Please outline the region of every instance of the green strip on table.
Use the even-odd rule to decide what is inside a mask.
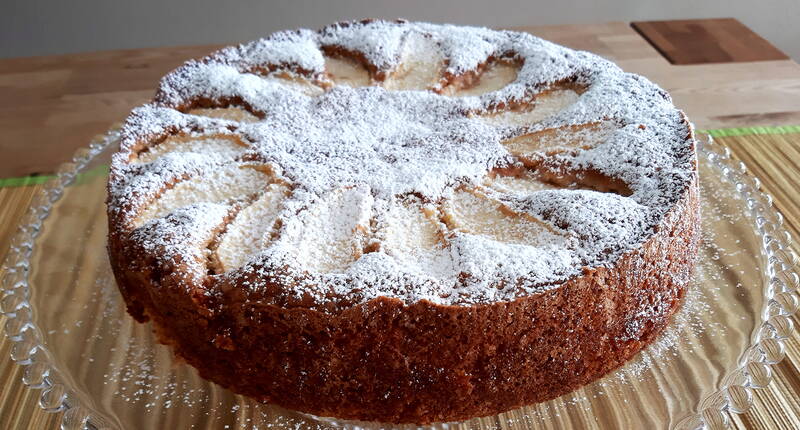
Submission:
[[[58,177],[55,175],[36,175],[34,176],[8,178],[0,178],[0,188],[5,187],[16,187],[34,185],[40,185]],[[100,165],[77,175],[77,176],[73,184],[80,185],[94,178],[107,175],[110,167],[106,165]]]
[[[724,137],[765,134],[777,134],[800,133],[800,125],[789,125],[787,126],[763,126],[751,127],[731,128],[727,128],[704,130],[697,130],[710,135],[713,137]]]

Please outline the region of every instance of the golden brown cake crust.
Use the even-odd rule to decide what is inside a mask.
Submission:
[[[209,273],[197,271],[210,267],[205,251],[215,244],[201,243],[202,252],[183,252],[169,247],[197,233],[178,213],[169,214],[156,221],[133,226],[131,214],[141,212],[138,201],[115,196],[125,173],[120,167],[112,168],[109,190],[109,255],[114,274],[130,314],[139,322],[152,321],[159,338],[208,379],[234,391],[267,402],[318,415],[360,420],[422,424],[485,416],[558,397],[595,380],[624,363],[653,340],[669,322],[690,282],[699,240],[699,193],[692,131],[684,116],[679,112],[668,130],[675,131],[682,154],[674,155],[684,169],[662,204],[669,209],[657,216],[645,239],[600,264],[582,266],[579,272],[551,285],[538,285],[536,292],[504,299],[457,302],[403,299],[389,295],[358,300],[344,297],[286,294],[291,285],[278,273],[259,271],[259,260],[246,269],[223,274],[212,267]],[[257,116],[264,114],[246,100],[197,97],[183,101],[161,93],[159,102],[184,112],[194,108],[239,105]],[[132,139],[114,162],[124,163],[165,136],[163,128],[128,133]],[[217,238],[242,208],[235,204],[223,208],[218,220],[202,227]],[[503,101],[488,98],[486,108],[521,105],[513,98]],[[383,80],[387,72],[372,60],[370,73]],[[176,172],[177,178],[160,185],[159,193],[190,173]],[[601,178],[605,188],[618,188],[618,178]],[[548,167],[535,159],[514,168]],[[573,179],[597,170],[561,172]],[[181,127],[172,127],[165,134],[176,133]],[[158,241],[139,240],[143,238],[163,237]]]

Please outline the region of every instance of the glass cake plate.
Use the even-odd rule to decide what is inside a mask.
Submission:
[[[23,380],[29,388],[40,390],[40,406],[50,412],[64,411],[62,427],[67,429],[96,428],[192,428],[245,429],[268,428],[418,428],[322,418],[252,401],[200,378],[192,367],[174,359],[169,348],[157,343],[149,325],[138,324],[128,316],[113,279],[106,251],[105,187],[109,157],[116,147],[118,132],[112,131],[82,150],[40,191],[14,239],[2,272],[0,311],[8,317],[4,330],[13,343],[12,359],[25,368]],[[798,277],[781,216],[772,206],[770,197],[760,192],[758,180],[746,174],[744,165],[731,159],[727,149],[702,135],[699,150],[703,220],[703,240],[694,282],[682,308],[663,335],[630,362],[595,383],[551,401],[484,418],[430,426],[449,429],[600,428],[727,428],[730,413],[743,413],[752,405],[752,390],[763,387],[771,381],[771,367],[784,357],[784,339],[792,332],[791,314],[798,309]]]

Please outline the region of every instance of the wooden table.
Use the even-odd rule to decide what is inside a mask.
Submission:
[[[544,38],[574,48],[592,51],[614,61],[627,71],[644,75],[668,90],[699,129],[769,125],[800,125],[800,66],[734,20],[697,20],[631,24],[621,22],[591,25],[569,25],[521,28]],[[0,127],[3,131],[0,143],[0,178],[47,174],[96,134],[123,119],[130,109],[151,97],[159,77],[189,58],[203,55],[217,46],[195,46],[115,51],[69,55],[0,60],[0,95],[4,102],[0,110]],[[758,392],[751,412],[733,419],[735,427],[764,429],[800,428],[800,372],[800,337],[797,332],[787,348],[788,356],[775,370],[776,380],[769,388]],[[791,154],[800,155],[800,142],[790,142],[780,149],[782,156],[769,157],[777,151],[768,145],[738,145],[731,140],[734,155],[746,161],[776,199],[776,205],[783,211],[792,232],[800,232],[800,207],[796,206],[797,194],[791,185],[800,182],[800,169]],[[3,338],[0,346],[0,428],[57,428],[61,416],[42,412],[36,405],[38,394],[26,389],[21,382],[21,372],[9,359],[9,342]],[[0,187],[0,261],[4,258],[10,237],[31,199],[31,187]],[[800,251],[795,240],[793,247],[796,253]]]

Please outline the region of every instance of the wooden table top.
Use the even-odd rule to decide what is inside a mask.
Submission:
[[[644,75],[670,92],[677,106],[683,109],[699,129],[772,125],[800,125],[800,65],[784,56],[773,47],[765,48],[761,37],[729,31],[736,24],[699,20],[672,25],[636,23],[636,29],[624,22],[587,25],[567,25],[517,28],[566,46],[594,52],[619,64],[624,70]],[[4,130],[0,146],[0,178],[50,173],[78,148],[87,144],[91,137],[106,130],[113,123],[121,121],[131,108],[151,98],[158,78],[187,59],[204,55],[218,46],[194,46],[129,50],[0,60],[0,94],[5,102],[0,109],[0,126]],[[58,428],[59,414],[45,414],[36,405],[37,394],[22,386],[20,370],[9,362],[9,341],[2,337],[0,347],[0,428]],[[10,236],[30,201],[32,187],[0,188],[0,260],[5,256]],[[791,184],[800,181],[797,163],[779,160],[756,172],[763,180]],[[746,428],[781,428],[788,423],[800,423],[800,412],[795,409],[787,420],[786,415],[752,418],[752,411],[733,423]],[[788,219],[800,219],[800,211],[795,204],[798,195],[792,190],[775,197]],[[777,407],[782,403],[768,396],[797,398],[790,388],[773,388],[764,392],[761,408]],[[778,371],[798,380],[798,372],[795,366],[781,364]],[[680,50],[708,50],[706,54],[680,58]],[[735,149],[746,162],[751,150],[746,145]],[[668,60],[660,52],[679,57]],[[800,142],[790,142],[795,153]]]

